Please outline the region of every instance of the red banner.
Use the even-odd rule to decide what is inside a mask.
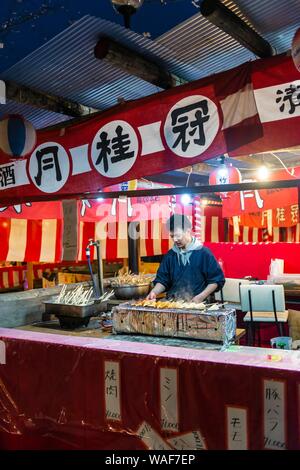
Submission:
[[[91,200],[85,199],[80,202],[80,217],[83,222],[94,222],[105,221],[105,223],[129,222],[138,221],[143,221],[159,219],[166,220],[175,209],[182,212],[187,215],[191,215],[191,209],[187,206],[180,205],[180,196],[138,196],[138,190],[152,189],[152,183],[142,182],[144,181],[133,180],[104,188],[103,192],[137,190],[137,197],[131,197],[121,196],[118,198],[101,200],[101,196],[95,200]],[[172,185],[162,184],[158,187],[169,188],[173,187]]]
[[[89,193],[95,193],[105,187],[123,181],[187,166],[227,152],[231,155],[251,153],[300,144],[299,124],[300,118],[299,94],[300,77],[290,57],[284,55],[241,65],[234,69],[132,102],[117,106],[72,126],[46,131],[37,131],[37,146],[26,159],[10,162],[0,166],[0,187],[3,205],[31,201]],[[6,155],[1,152],[0,157],[2,162],[8,161]]]
[[[275,208],[276,212],[274,216],[276,223],[276,219],[280,218],[280,222],[284,222],[288,217],[291,222],[292,223],[283,225],[279,223],[272,225],[285,226],[290,226],[296,224],[298,221],[298,187],[285,189],[274,188],[263,190],[251,190],[228,193],[229,197],[223,200],[222,216],[227,218],[239,215],[239,216],[247,214],[254,216],[260,215],[263,220],[265,216],[261,213]],[[296,178],[299,173],[299,167],[287,171],[285,170],[274,171],[270,177],[274,181],[279,180],[291,180]],[[286,211],[286,216],[280,216],[279,209],[283,215],[283,208],[287,208],[289,206],[292,208],[288,211]],[[263,223],[257,226],[263,227]],[[241,223],[241,225],[249,225],[245,224]],[[253,179],[252,181],[257,181]]]
[[[58,201],[51,201],[53,202],[39,203],[32,203],[20,204],[12,206],[6,207],[0,207],[0,218],[15,219],[39,220],[42,219],[62,219],[63,215],[62,204]]]
[[[296,203],[295,205],[273,209],[271,209],[268,211],[239,215],[239,225],[241,226],[262,228],[273,227],[291,227],[297,225],[299,222],[299,207]],[[230,219],[230,223],[233,224],[232,219]],[[270,214],[267,213],[270,211]]]

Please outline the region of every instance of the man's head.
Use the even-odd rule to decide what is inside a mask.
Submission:
[[[170,233],[170,236],[173,240],[175,245],[179,248],[183,249],[191,242],[192,238],[192,226],[190,221],[187,216],[178,214],[174,214],[167,220],[166,225],[167,228]]]

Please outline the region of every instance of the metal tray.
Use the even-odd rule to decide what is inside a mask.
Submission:
[[[45,313],[60,316],[75,317],[82,318],[91,316],[98,312],[102,310],[101,305],[99,302],[98,304],[94,302],[84,306],[71,305],[65,304],[60,304],[49,301],[45,301]]]

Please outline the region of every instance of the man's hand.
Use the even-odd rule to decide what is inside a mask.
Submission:
[[[165,290],[165,286],[160,283],[156,283],[155,287],[152,289],[146,298],[148,300],[156,300],[157,295],[158,295],[164,292]]]
[[[206,298],[202,296],[204,295],[199,294],[197,295],[196,296],[192,298],[192,302],[198,303],[202,303],[205,299]]]
[[[153,290],[151,291],[150,292],[146,298],[148,300],[156,300],[156,296],[157,296],[155,292]]]

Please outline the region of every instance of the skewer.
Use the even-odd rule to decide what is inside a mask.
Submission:
[[[82,285],[78,286],[72,291],[66,292],[66,285],[64,285],[57,299],[56,298],[56,303],[60,303],[70,305],[86,305],[90,300],[91,296],[93,292],[93,288],[91,286],[90,288],[86,290]]]
[[[61,290],[59,295],[55,302],[58,303],[70,305],[76,305],[83,306],[89,303],[94,291],[93,286],[88,289],[84,289],[83,285],[78,286],[74,289],[66,292],[68,286],[64,285]],[[107,301],[114,293],[113,288],[112,290],[103,294],[98,300]]]
[[[111,291],[107,293],[104,295],[102,300],[105,301],[109,300],[110,296],[111,298],[114,293],[114,290],[111,290]]]

